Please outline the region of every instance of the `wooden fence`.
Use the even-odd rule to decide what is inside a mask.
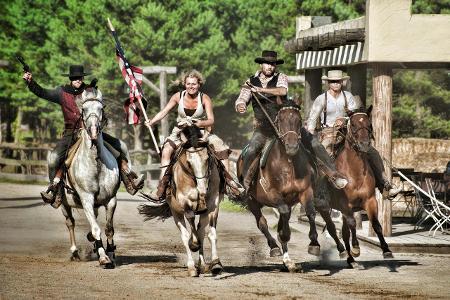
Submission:
[[[24,146],[11,143],[0,143],[0,179],[4,179],[20,181],[37,181],[48,182],[48,174],[47,157],[52,148],[47,147]],[[146,186],[151,187],[155,187],[158,183],[160,171],[159,157],[154,150],[131,150],[130,153],[132,168],[136,173],[141,173],[146,174]],[[236,172],[235,163],[240,153],[240,150],[234,150],[230,156],[229,165],[231,172]]]

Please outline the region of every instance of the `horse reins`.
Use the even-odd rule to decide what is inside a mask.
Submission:
[[[373,134],[371,129],[367,127],[363,127],[359,128],[354,131],[352,129],[351,122],[351,118],[356,115],[366,115],[367,117],[367,113],[361,112],[357,112],[359,113],[355,113],[350,117],[349,118],[347,128],[349,134],[344,136],[344,137],[350,144],[354,150],[359,151],[360,151],[358,144],[354,136],[358,131],[363,130],[367,130],[369,136],[372,136]]]

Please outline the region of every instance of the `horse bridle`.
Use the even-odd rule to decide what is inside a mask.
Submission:
[[[99,120],[100,125],[98,126],[97,130],[97,134],[101,131],[102,131],[104,124],[103,126],[103,122],[100,122],[100,119],[98,115],[94,113],[90,113],[87,117],[85,121],[84,116],[84,111],[82,110],[81,114],[82,124],[83,122],[83,127],[86,128],[86,124],[85,124],[87,120],[92,117],[97,117]],[[103,102],[102,101],[97,99],[98,98],[89,98],[85,100],[84,99],[83,104],[87,102],[92,101],[100,102],[102,104],[103,107]],[[102,112],[103,114],[104,110],[102,106]]]
[[[359,143],[358,142],[355,137],[356,133],[361,130],[367,130],[370,139],[373,135],[372,129],[369,127],[364,126],[359,128],[355,130],[352,129],[351,122],[351,118],[352,118],[357,115],[364,115],[368,117],[367,113],[363,112],[358,112],[351,115],[348,120],[347,125],[348,134],[344,137],[350,144],[354,150],[359,151],[360,151]]]
[[[178,160],[178,162],[185,173],[187,173],[195,182],[200,179],[205,179],[203,178],[209,177],[211,169],[210,166],[211,159],[210,161],[210,155],[208,155],[207,162],[207,169],[204,175],[199,177],[198,177],[180,160]],[[191,153],[195,153],[203,150],[203,148],[196,148],[195,150],[191,150],[185,149],[185,151]],[[208,150],[206,146],[205,148]]]
[[[278,138],[281,140],[286,136],[289,134],[294,134],[296,135],[296,139],[299,140],[301,139],[300,131],[300,127],[297,133],[297,131],[290,130],[282,134],[281,135],[281,130],[279,121],[278,117],[280,112],[284,110],[296,110],[300,115],[300,109],[294,106],[285,106],[287,107],[283,107],[279,110],[275,119],[275,124],[277,125],[277,129],[279,133]]]

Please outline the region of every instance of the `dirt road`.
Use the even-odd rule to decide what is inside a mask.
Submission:
[[[117,246],[117,267],[110,271],[99,267],[97,261],[86,259],[80,262],[69,262],[69,238],[64,218],[60,211],[41,204],[41,200],[36,197],[43,187],[12,184],[0,184],[0,299],[45,298],[97,298],[101,297],[139,299],[169,298],[176,299],[204,299],[219,298],[238,299],[275,298],[279,299],[312,298],[338,299],[397,298],[450,298],[450,256],[394,253],[394,260],[383,260],[380,252],[362,246],[359,270],[348,269],[344,260],[340,260],[331,242],[321,235],[323,257],[313,257],[306,253],[308,242],[307,227],[302,226],[302,232],[293,232],[289,255],[303,268],[303,273],[286,273],[281,264],[281,258],[268,258],[268,247],[263,236],[256,227],[253,217],[249,214],[220,212],[218,228],[219,242],[219,253],[225,271],[217,277],[206,275],[196,278],[188,278],[185,266],[185,256],[178,229],[170,218],[165,222],[143,222],[135,208],[142,202],[139,197],[129,197],[121,192],[115,218],[115,239]],[[75,211],[77,243],[85,255],[92,247],[85,237],[89,229],[83,211]],[[103,227],[104,215],[102,209],[99,218]],[[275,220],[272,215],[270,220],[273,225]]]

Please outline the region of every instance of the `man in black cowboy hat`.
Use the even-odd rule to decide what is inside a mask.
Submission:
[[[267,140],[275,136],[275,133],[269,121],[256,101],[253,97],[258,97],[259,101],[273,121],[274,121],[281,104],[287,102],[288,79],[285,74],[276,72],[276,66],[284,63],[284,59],[277,59],[277,52],[268,50],[263,50],[261,57],[255,58],[255,62],[260,64],[260,69],[255,74],[246,81],[242,88],[239,96],[235,103],[235,108],[238,113],[246,113],[246,108],[251,100],[254,112],[254,131],[249,143],[243,163],[243,184],[247,191],[250,186],[259,165],[253,163],[263,148]],[[302,128],[302,141],[308,149],[322,161],[325,163],[325,172],[336,187],[343,188],[347,184],[347,180],[338,174],[333,163],[329,158],[324,148],[317,139]],[[262,98],[259,94],[266,96]]]
[[[54,208],[58,208],[61,204],[64,186],[62,181],[63,173],[63,165],[67,150],[76,142],[76,134],[81,126],[81,113],[74,99],[83,92],[87,87],[96,87],[97,80],[95,78],[88,86],[83,82],[84,76],[90,74],[84,72],[84,67],[80,65],[70,65],[68,74],[63,74],[63,76],[68,76],[70,80],[69,84],[50,90],[42,88],[36,81],[34,81],[30,72],[24,72],[23,79],[25,80],[30,91],[39,97],[49,101],[60,105],[64,116],[65,128],[62,138],[58,141],[55,148],[49,156],[49,178],[51,183],[46,191],[40,192],[45,203],[50,203]],[[117,159],[121,170],[121,175],[127,190],[131,194],[135,194],[143,185],[143,176],[139,177],[128,168],[126,155],[127,155],[126,145],[119,140],[103,132],[105,145]]]

